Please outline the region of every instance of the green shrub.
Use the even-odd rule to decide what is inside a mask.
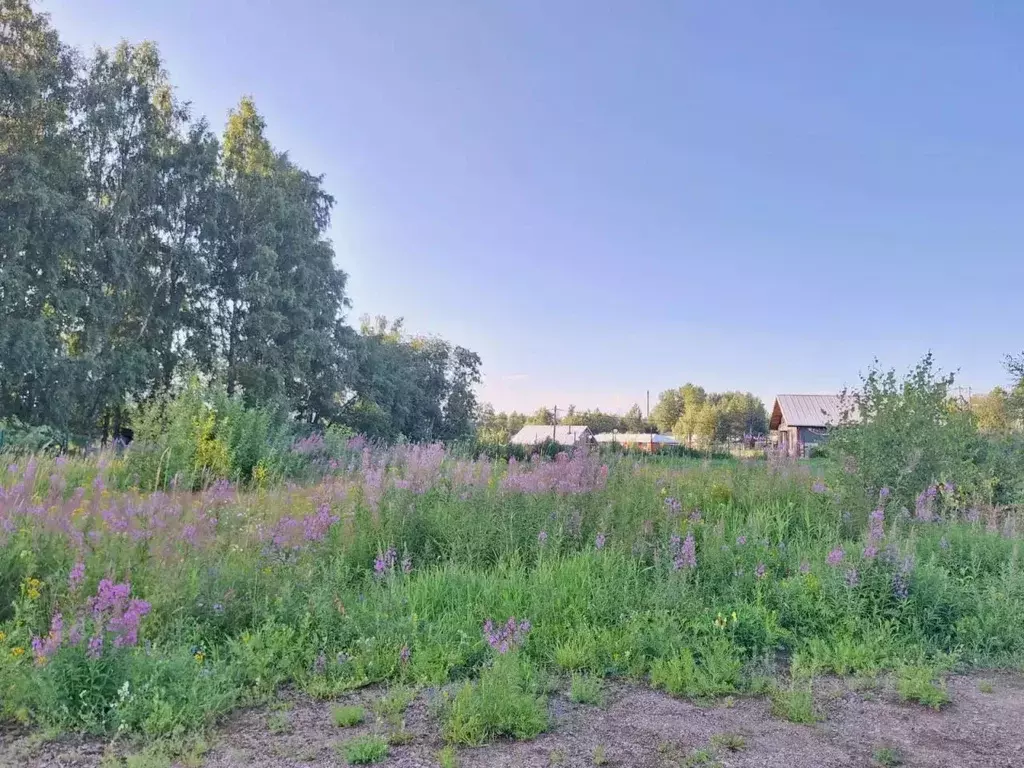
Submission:
[[[735,649],[725,639],[701,645],[699,662],[689,649],[682,650],[673,657],[654,660],[651,669],[651,683],[654,687],[661,688],[674,695],[700,698],[735,692],[742,668],[742,662],[736,655]]]
[[[908,665],[899,669],[897,677],[897,690],[902,700],[916,702],[937,710],[951,701],[944,682],[937,679],[937,674],[935,668],[923,665]]]
[[[365,721],[365,709],[359,706],[348,705],[346,706],[336,706],[332,708],[332,720],[336,726],[344,728],[350,727],[361,724]]]
[[[792,686],[787,689],[778,689],[772,696],[772,715],[795,723],[808,724],[816,722],[820,719],[815,710],[813,695],[809,687],[800,687]]]
[[[601,682],[599,678],[589,675],[574,674],[571,679],[570,688],[570,699],[577,703],[599,706],[603,699]]]
[[[340,752],[347,762],[353,765],[370,764],[382,762],[389,756],[390,748],[386,740],[374,735],[364,735],[349,740],[338,746]]]
[[[532,670],[527,662],[516,654],[511,653],[497,657],[493,665],[483,670],[478,680],[464,684],[455,694],[445,714],[443,730],[446,739],[455,744],[478,745],[503,736],[521,739],[534,738],[548,727],[548,718],[545,698],[536,694],[536,681]]]

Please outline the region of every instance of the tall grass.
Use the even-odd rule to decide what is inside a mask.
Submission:
[[[435,685],[466,682],[443,715],[452,739],[473,743],[497,734],[535,734],[542,726],[543,677],[559,671],[648,681],[675,694],[701,697],[746,690],[765,661],[789,657],[795,675],[859,674],[951,663],[1018,663],[1024,651],[1024,584],[1014,520],[953,490],[938,490],[929,522],[883,504],[881,531],[863,509],[842,507],[820,476],[799,464],[607,459],[584,455],[514,464],[459,458],[436,446],[406,446],[382,452],[353,445],[317,483],[239,489],[224,482],[198,492],[186,484],[153,493],[118,486],[123,457],[64,462],[23,458],[0,472],[0,715],[61,728],[105,733],[119,728],[155,737],[202,727],[237,704],[258,700],[287,682],[322,697],[381,681]],[[497,648],[482,631],[488,619],[500,626],[512,616],[530,626],[509,648]],[[518,680],[515,707],[493,697],[494,682],[512,672]],[[691,540],[696,562],[680,553]]]

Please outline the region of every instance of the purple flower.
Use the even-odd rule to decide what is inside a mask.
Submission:
[[[860,580],[859,575],[856,569],[850,569],[845,572],[845,582],[848,587],[852,588],[858,585]]]
[[[869,546],[865,547],[862,554],[864,558],[869,560],[875,558],[878,553],[878,548],[872,545],[867,545]]]
[[[827,486],[821,479],[816,480],[812,486],[812,492],[819,494],[823,494],[827,492]]]
[[[766,565],[762,562],[758,564],[755,570],[755,575],[758,580],[763,579],[766,575]]]
[[[103,643],[103,638],[101,634],[95,634],[88,642],[87,654],[90,659],[98,659],[102,655]]]
[[[673,497],[669,497],[665,499],[665,504],[670,515],[677,515],[681,512],[682,506],[681,502],[677,499]]]
[[[543,545],[547,542],[548,538],[548,534],[545,530],[541,530],[538,535],[537,539],[540,544]]]
[[[736,538],[736,543],[739,547],[745,545],[747,541],[747,537],[745,535],[741,535]]]
[[[393,571],[397,560],[397,553],[394,547],[388,547],[388,549],[382,553],[379,552],[374,564],[375,575],[382,577]]]
[[[77,562],[72,568],[69,574],[69,586],[72,591],[76,590],[83,580],[85,575],[85,565],[81,562]]]
[[[692,532],[687,534],[686,539],[680,543],[680,536],[673,536],[671,542],[671,547],[673,554],[673,570],[694,569],[697,567],[697,562],[695,548],[695,540]]]
[[[944,535],[940,540],[939,544],[940,548],[944,550],[948,550],[950,546],[948,539]]]
[[[510,617],[504,625],[496,626],[491,619],[487,619],[483,627],[484,636],[489,645],[500,654],[505,654],[521,645],[532,628],[531,623],[527,620],[517,623],[515,617]]]
[[[811,569],[809,561],[802,561],[799,568],[800,573],[805,575],[809,573]]]
[[[891,494],[891,490],[887,487],[882,487],[879,492],[879,498],[883,500],[888,498]]]
[[[700,522],[702,518],[702,514],[700,509],[694,509],[691,513],[689,517],[690,521],[695,524]]]
[[[900,600],[904,600],[909,596],[910,580],[910,575],[914,566],[913,557],[907,556],[902,561],[899,567],[895,572],[893,576],[893,592],[895,597]]]
[[[598,533],[595,539],[595,549],[600,550],[604,548],[606,542],[606,538],[604,533]]]
[[[407,644],[403,646],[399,654],[399,659],[401,664],[405,665],[409,663],[411,652]]]
[[[842,548],[836,547],[829,554],[826,559],[827,564],[834,567],[838,566],[843,561],[845,554]]]
[[[943,484],[942,488],[944,492],[949,493],[953,493],[955,490],[955,485],[948,481]]]

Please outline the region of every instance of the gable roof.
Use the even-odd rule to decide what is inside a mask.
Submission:
[[[838,425],[842,421],[843,401],[839,395],[820,395],[785,394],[776,396],[769,424],[770,429],[777,430],[783,420],[788,426],[821,428]]]
[[[514,444],[531,445],[542,443],[546,440],[553,439],[560,444],[566,446],[572,446],[593,435],[588,427],[580,425],[560,425],[556,426],[546,425],[525,425],[516,435],[511,438],[510,442]]]

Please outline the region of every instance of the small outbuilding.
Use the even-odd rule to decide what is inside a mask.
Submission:
[[[610,432],[598,434],[595,439],[598,443],[607,444],[616,444],[628,448],[653,453],[668,447],[681,445],[673,436],[659,434]]]
[[[592,442],[593,434],[589,427],[578,425],[526,425],[510,439],[510,443],[520,445],[538,445],[548,440],[552,440],[566,447],[571,447]]]
[[[821,443],[826,439],[828,429],[841,423],[844,409],[843,399],[838,395],[821,395],[785,394],[776,396],[770,418],[769,426],[772,442],[781,449],[793,455],[800,454],[810,446]]]

